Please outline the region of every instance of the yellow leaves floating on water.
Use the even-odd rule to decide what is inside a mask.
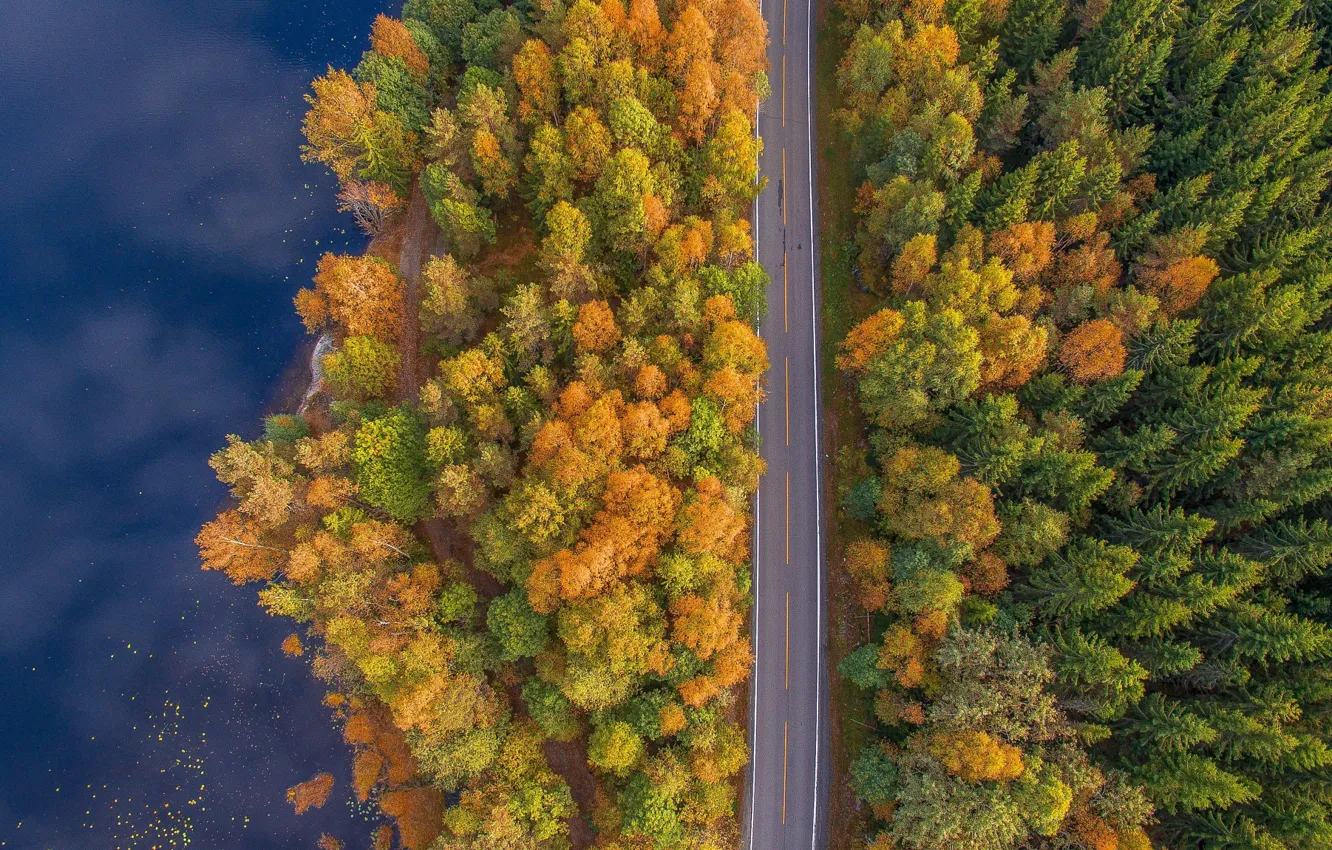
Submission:
[[[120,850],[185,847],[192,843],[197,829],[196,815],[207,810],[204,756],[207,744],[205,734],[189,732],[183,705],[168,697],[160,710],[148,715],[144,755],[135,767],[144,774],[155,774],[170,784],[165,788],[157,787],[168,799],[155,800],[126,788],[118,789],[105,785],[98,789],[90,789],[92,802],[104,802],[107,808],[104,815],[91,806],[83,813],[90,819],[83,825],[88,829],[109,827],[111,832],[106,846]]]

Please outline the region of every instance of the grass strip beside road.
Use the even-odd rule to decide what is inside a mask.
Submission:
[[[843,13],[826,0],[821,4],[816,53],[816,116],[819,144],[821,277],[825,448],[832,457],[825,484],[830,521],[827,530],[829,653],[831,688],[833,784],[830,795],[829,850],[846,850],[858,844],[866,817],[849,784],[851,764],[867,741],[873,724],[872,697],[836,673],[842,659],[867,641],[870,624],[863,609],[858,606],[844,564],[845,545],[864,531],[859,523],[847,517],[841,505],[848,488],[868,473],[866,432],[854,394],[834,365],[837,346],[849,330],[876,308],[873,296],[858,287],[853,276],[856,184],[844,137],[835,120],[842,103],[836,80],[838,63],[849,41],[841,33]]]

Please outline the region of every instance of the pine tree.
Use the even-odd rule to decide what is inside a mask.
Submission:
[[[1063,552],[1050,555],[1039,567],[1029,571],[1027,583],[1037,595],[1036,605],[1042,616],[1048,619],[1071,623],[1084,622],[1092,615],[1111,607],[1133,588],[1133,582],[1127,576],[1137,561],[1137,554],[1126,546],[1112,547],[1099,540],[1084,538],[1073,541]]]
[[[1080,450],[1065,450],[1052,446],[1048,440],[1023,467],[1020,489],[1023,495],[1045,501],[1060,509],[1071,513],[1084,510],[1105,492],[1114,480],[1114,472],[1098,465],[1096,457],[1092,452]]]
[[[1086,87],[1105,86],[1115,114],[1122,118],[1135,114],[1143,105],[1146,93],[1163,78],[1181,16],[1180,5],[1172,0],[1112,0],[1104,14],[1092,27],[1080,46],[1077,79]]]
[[[1180,753],[1188,751],[1199,745],[1209,744],[1217,739],[1220,732],[1204,718],[1190,711],[1177,701],[1170,700],[1157,693],[1152,693],[1131,711],[1121,724],[1124,733],[1133,735],[1135,739],[1134,746],[1143,752]]]
[[[1284,585],[1294,585],[1307,576],[1315,574],[1332,564],[1332,529],[1326,520],[1319,519],[1311,523],[1302,518],[1295,518],[1266,525],[1240,539],[1237,544],[1238,550],[1262,562],[1266,576]]]
[[[1240,775],[1223,770],[1213,760],[1188,752],[1174,755],[1150,755],[1146,763],[1134,774],[1143,781],[1157,806],[1169,814],[1224,810],[1237,803],[1246,803],[1258,798],[1262,788],[1259,784]]]
[[[1126,657],[1095,634],[1088,634],[1076,628],[1060,628],[1050,634],[1050,644],[1056,653],[1054,669],[1061,686],[1067,690],[1064,704],[1102,720],[1114,719],[1142,698],[1148,673],[1140,664]]]
[[[1017,71],[1025,78],[1037,63],[1046,61],[1053,53],[1064,26],[1064,22],[1068,12],[1068,4],[1054,0],[1017,0],[1011,6],[1000,37],[1000,55],[1006,64]]]
[[[1305,661],[1325,658],[1332,650],[1332,637],[1324,626],[1294,614],[1266,609],[1253,604],[1247,604],[1228,611],[1226,616],[1207,629],[1206,638],[1218,650],[1231,653],[1237,660],[1256,662],[1260,664],[1283,663],[1293,660]]]
[[[1012,395],[988,395],[979,401],[962,403],[949,412],[945,421],[932,436],[954,450],[966,472],[990,487],[1002,485],[1015,476],[1041,442],[1030,436],[1029,428],[1019,420],[1018,402]]]

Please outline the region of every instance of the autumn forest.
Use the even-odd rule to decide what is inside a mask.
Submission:
[[[869,848],[1267,849],[1332,847],[1330,564],[1332,560],[1332,258],[1326,193],[1332,161],[1325,5],[1225,0],[1040,0],[873,3],[839,0],[836,132],[855,154],[854,259],[864,316],[839,342],[835,367],[858,399],[860,426],[847,440],[859,470],[840,486],[846,570],[873,629],[839,667],[867,695],[866,740],[850,765],[861,837]]]
[[[454,0],[408,0],[401,19],[376,19],[369,51],[351,73],[333,69],[312,84],[302,155],[331,169],[342,183],[341,202],[373,238],[364,256],[326,255],[295,306],[309,332],[331,336],[321,390],[301,413],[271,417],[258,441],[232,440],[211,462],[236,499],[197,538],[205,565],[239,582],[264,581],[260,603],[302,627],[284,648],[310,652],[354,756],[354,794],[388,814],[377,848],[529,847],[608,846],[729,846],[735,841],[737,776],[748,756],[735,702],[751,662],[747,634],[749,497],[762,471],[750,426],[767,358],[754,327],[767,278],[753,262],[746,210],[757,192],[752,109],[766,87],[763,24],[750,0],[660,8],[651,0],[502,5]],[[292,790],[296,806],[323,803],[330,779],[319,777]]]
[[[855,320],[823,340],[834,393],[853,399],[832,430],[831,581],[853,590],[828,602],[860,631],[831,673],[861,695],[833,715],[859,732],[834,781],[852,802],[832,810],[831,845],[868,850],[1314,850],[1332,847],[1332,526],[1332,225],[1327,206],[1332,160],[1332,9],[1285,0],[839,0],[820,10],[831,70],[820,107],[819,144],[845,158],[851,186],[825,186],[821,203],[853,221],[844,243],[824,248],[853,284],[823,297]],[[754,494],[764,473],[754,409],[767,395],[768,350],[758,332],[770,276],[754,259],[753,203],[762,191],[755,112],[770,96],[767,29],[753,0],[407,0],[398,18],[379,15],[360,65],[312,81],[301,156],[337,175],[339,204],[369,236],[364,255],[325,255],[294,309],[321,345],[320,379],[300,410],[268,417],[257,440],[232,436],[210,463],[233,497],[196,538],[205,568],[258,587],[260,605],[293,625],[282,651],[309,659],[352,756],[352,789],[322,773],[288,792],[297,812],[344,793],[383,812],[374,850],[739,848],[746,775]]]

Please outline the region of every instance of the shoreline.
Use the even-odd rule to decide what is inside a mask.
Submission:
[[[288,357],[287,362],[270,387],[262,408],[262,417],[285,413],[297,413],[304,407],[314,385],[313,370],[315,353],[322,335],[317,337],[306,334]]]

